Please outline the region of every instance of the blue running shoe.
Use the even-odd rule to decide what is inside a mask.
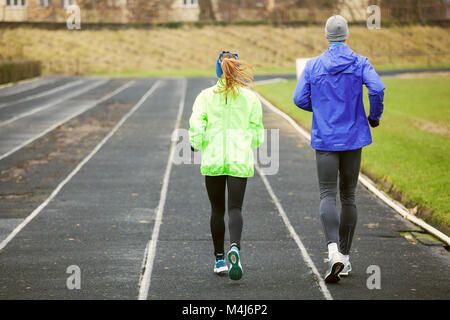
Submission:
[[[228,273],[229,278],[233,280],[238,280],[242,278],[243,272],[242,266],[240,262],[240,256],[239,249],[235,246],[233,246],[227,254],[229,263],[230,263],[230,267]]]
[[[228,268],[224,257],[219,257],[221,258],[216,257],[215,260],[214,273],[220,276],[226,275],[228,271]]]

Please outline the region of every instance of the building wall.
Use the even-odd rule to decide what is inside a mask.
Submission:
[[[44,7],[39,6],[40,0],[27,0],[27,5],[22,7],[16,7],[6,6],[6,0],[0,0],[0,21],[19,21],[42,22],[65,22],[67,17],[66,9],[61,6],[61,0],[52,0],[52,6]],[[97,10],[83,8],[83,1],[77,1],[81,9],[81,20],[87,22],[110,22],[125,23],[129,22],[128,17],[127,0],[113,0],[109,2],[110,6],[101,12]]]
[[[337,2],[337,6],[339,14],[345,17],[348,21],[353,22],[359,22],[367,20],[367,9],[370,4],[368,0],[341,0]]]
[[[27,6],[20,6],[16,7],[6,6],[6,0],[0,0],[0,20],[5,21],[26,21],[28,17],[27,14]]]
[[[275,0],[264,0],[258,1],[259,6],[252,2],[242,1],[240,8],[234,3],[228,3],[227,1],[219,0],[211,0],[212,5],[216,19],[216,20],[221,21],[227,22],[240,21],[259,21],[267,19],[268,13],[268,9],[272,10],[275,8],[276,2]]]
[[[395,5],[387,1],[376,0],[372,1],[366,0],[336,0],[334,8],[299,7],[283,8],[284,0],[280,0],[242,1],[239,8],[230,4],[227,0],[211,0],[212,15],[218,21],[259,21],[268,19],[278,21],[322,21],[332,14],[337,13],[342,14],[349,22],[361,22],[367,19],[367,7],[371,4],[381,4],[382,15],[388,19],[400,19],[394,14],[400,12],[404,15],[404,19],[415,19],[414,15],[408,16],[408,12],[417,12],[416,8],[406,0]],[[52,6],[44,8],[39,6],[39,0],[27,0],[27,6],[6,6],[6,0],[0,0],[0,21],[66,22],[67,14],[65,8],[61,8],[61,0],[52,0]],[[100,11],[96,9],[96,5],[92,5],[92,0],[90,7],[86,4],[88,0],[76,0],[81,8],[81,22],[103,22],[122,23],[135,22],[136,18],[129,6],[130,0],[108,0],[108,6]],[[155,16],[147,16],[144,12],[144,18],[148,18],[146,22],[192,22],[199,21],[201,11],[199,5],[186,6],[183,0],[164,0],[173,2],[169,9],[162,5]],[[450,19],[450,0],[441,1],[435,0],[433,1],[420,3],[420,11],[425,19],[429,20],[444,19]],[[83,3],[87,5],[83,8]]]
[[[59,0],[53,0],[54,4],[53,6],[45,7],[41,7],[39,4],[39,0],[28,0],[27,11],[27,21],[39,21],[48,22],[59,21],[63,20],[57,18],[63,17],[63,10],[59,6]]]
[[[174,0],[170,12],[163,13],[162,11],[159,18],[165,22],[171,21],[175,21],[192,22],[199,21],[200,9],[198,5],[192,5],[184,6],[184,0]]]

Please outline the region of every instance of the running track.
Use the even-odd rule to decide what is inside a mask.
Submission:
[[[25,217],[11,218],[8,212],[0,212],[0,299],[374,299],[450,299],[450,261],[448,253],[443,247],[409,243],[399,232],[411,229],[396,213],[359,185],[357,196],[359,219],[351,254],[353,273],[337,284],[325,285],[322,280],[325,269],[326,247],[318,214],[319,201],[314,154],[308,143],[282,118],[264,106],[264,124],[267,129],[279,129],[279,161],[272,159],[272,165],[278,168],[278,174],[261,176],[261,169],[248,182],[243,211],[244,223],[242,247],[243,279],[237,282],[215,276],[212,271],[212,244],[209,231],[209,204],[199,166],[192,164],[172,164],[175,154],[171,137],[175,128],[187,129],[193,102],[199,91],[213,84],[212,78],[122,79],[59,77],[47,77],[0,90],[0,166],[13,165],[26,147],[37,143],[61,124],[105,103],[117,101],[129,103],[133,105],[109,133],[61,178],[39,207]],[[66,286],[67,266],[77,265],[81,271],[81,289],[69,290]],[[366,269],[372,265],[379,266],[381,271],[381,289],[368,289]]]

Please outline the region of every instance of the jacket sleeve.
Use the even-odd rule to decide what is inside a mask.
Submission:
[[[264,141],[264,129],[262,117],[262,108],[261,103],[259,99],[255,97],[253,104],[252,102],[252,107],[250,115],[249,126],[252,136],[252,141],[251,148],[258,148]]]
[[[295,105],[304,110],[312,112],[311,96],[311,92],[309,72],[309,63],[307,63],[306,66],[298,80],[293,96],[294,101]]]
[[[189,120],[189,126],[190,124],[189,133],[189,137],[191,145],[194,149],[202,150],[204,136],[204,132],[206,128],[207,124],[207,118],[206,107],[204,102],[204,98],[202,94],[199,94],[196,99],[193,106],[193,111]]]
[[[384,97],[384,92],[385,86],[373,67],[367,59],[366,59],[363,65],[362,73],[363,79],[363,84],[368,88],[368,92],[370,105],[370,111],[369,115],[370,119],[374,120],[378,120],[380,119],[384,109],[384,103],[383,105]]]

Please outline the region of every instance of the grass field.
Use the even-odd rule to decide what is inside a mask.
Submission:
[[[450,76],[442,77],[406,78],[388,78],[382,79],[386,86],[385,95],[385,110],[379,127],[372,129],[374,143],[364,149],[362,163],[362,171],[376,181],[381,188],[403,203],[415,213],[444,232],[449,234],[450,228],[450,93]],[[294,80],[289,82],[257,86],[257,90],[270,101],[293,118],[304,127],[310,129],[312,114],[296,107],[292,101],[292,94],[296,84]],[[367,90],[365,90],[365,103],[367,114],[369,109]]]
[[[175,29],[164,28],[111,30],[106,29],[73,31],[65,30],[50,30],[27,28],[0,29],[0,58],[25,58],[42,60],[45,73],[85,74],[147,76],[177,75],[194,76],[214,75],[214,65],[218,52],[225,49],[239,53],[242,59],[246,60],[254,66],[256,74],[279,73],[295,73],[295,59],[299,57],[307,57],[319,55],[328,46],[321,26],[274,27],[266,25],[252,26],[206,26],[202,28],[187,26]],[[408,26],[384,28],[372,31],[360,26],[351,26],[348,44],[357,52],[369,58],[377,69],[415,68],[420,67],[449,67],[450,28],[428,26]]]

